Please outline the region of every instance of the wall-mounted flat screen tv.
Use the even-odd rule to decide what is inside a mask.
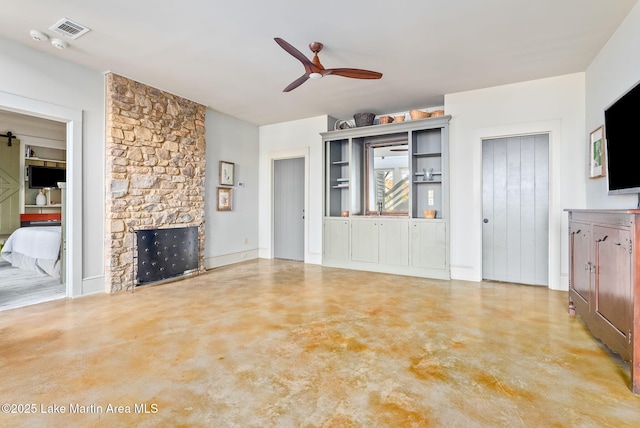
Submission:
[[[29,188],[33,189],[48,188],[55,188],[58,186],[57,182],[66,182],[66,170],[65,168],[28,165],[28,180]]]
[[[640,160],[640,132],[637,124],[640,111],[640,83],[636,85],[605,110],[605,131],[607,146],[607,151],[605,155],[605,162],[607,163],[608,193],[613,194],[640,193],[640,173],[638,167]]]

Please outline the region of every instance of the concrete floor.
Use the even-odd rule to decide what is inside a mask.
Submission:
[[[256,260],[212,271],[194,278],[160,285],[140,287],[134,292],[49,302],[3,312],[0,318],[0,401],[17,413],[0,413],[0,426],[112,426],[321,427],[488,426],[531,427],[554,426],[609,427],[637,426],[640,421],[640,398],[630,393],[628,366],[609,353],[587,332],[579,319],[567,316],[567,293],[536,287],[484,282],[442,281],[326,268],[287,261]]]

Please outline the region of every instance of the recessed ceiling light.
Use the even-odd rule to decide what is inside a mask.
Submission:
[[[30,33],[31,38],[36,41],[47,41],[49,38],[46,34],[40,31],[36,30],[31,30]]]
[[[67,48],[69,46],[68,43],[60,39],[54,38],[52,39],[51,40],[51,44],[55,47],[62,50],[63,49]]]

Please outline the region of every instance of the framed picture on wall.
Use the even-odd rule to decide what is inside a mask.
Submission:
[[[230,211],[232,208],[231,201],[231,197],[232,189],[219,187],[217,189],[217,211]]]
[[[600,126],[595,130],[590,133],[590,178],[597,178],[605,176],[605,145],[604,126]]]
[[[234,185],[234,163],[225,161],[219,161],[219,185],[232,186]]]

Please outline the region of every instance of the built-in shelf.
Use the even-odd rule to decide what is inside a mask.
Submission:
[[[66,157],[67,155],[66,150],[63,146],[59,147],[49,146],[25,145],[23,152],[26,155],[22,158],[21,163],[24,167],[21,172],[21,178],[23,182],[21,184],[20,209],[20,214],[33,213],[60,213],[63,207],[60,202],[62,198],[60,189],[56,187],[41,189],[47,195],[47,202],[52,201],[57,203],[51,204],[39,205],[35,204],[40,189],[36,188],[31,188],[28,183],[29,179],[28,175],[30,166],[45,166],[66,169],[67,165]]]
[[[448,130],[450,116],[333,131],[322,133],[324,154],[324,178],[323,265],[337,267],[434,278],[449,279],[449,185]],[[402,186],[403,206],[401,215],[376,215],[375,207],[378,194],[385,192],[377,186],[375,158],[372,148],[383,148],[405,152],[406,159],[401,164],[390,159],[379,170],[401,170],[402,180],[394,180],[398,187]],[[435,218],[423,218],[426,210],[435,211]]]
[[[25,157],[25,160],[28,161],[37,161],[46,162],[65,163],[66,165],[66,160],[52,159],[45,158],[31,157]]]
[[[426,175],[422,172],[417,172],[413,175],[418,176],[423,176]],[[434,172],[430,172],[430,174],[435,175],[442,175],[442,172],[438,172],[432,171]]]

